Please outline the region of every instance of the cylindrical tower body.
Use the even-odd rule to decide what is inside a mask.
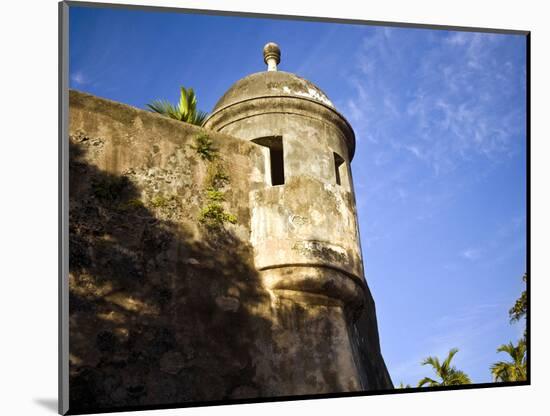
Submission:
[[[280,60],[280,51],[276,45],[268,44],[264,50],[264,60],[268,65],[268,71],[252,74],[236,82],[219,101],[205,123],[206,128],[256,143],[263,151],[264,157],[250,174],[251,188],[249,202],[251,213],[250,240],[254,248],[255,264],[265,288],[269,290],[276,302],[273,312],[275,350],[289,352],[273,354],[269,359],[271,369],[278,366],[285,371],[275,379],[266,372],[262,383],[269,386],[272,395],[326,393],[386,387],[372,384],[358,343],[352,339],[358,334],[354,323],[364,310],[365,303],[375,312],[365,284],[350,162],[355,151],[355,135],[350,125],[321,90],[308,81],[290,73],[277,71],[276,65]],[[375,317],[372,336],[369,342],[379,351]],[[305,369],[319,369],[313,379],[302,380]],[[378,353],[374,360],[381,361]]]
[[[262,271],[266,285],[272,290],[289,290],[325,296],[335,300],[355,303],[362,295],[358,292],[364,279],[352,180],[349,165],[354,152],[355,140],[352,128],[322,91],[309,82],[293,74],[277,71],[268,71],[251,75],[237,82],[221,99],[206,123],[207,128],[252,141],[264,148],[265,161],[252,175],[254,190],[250,193],[251,219],[251,240],[255,250],[256,267]]]

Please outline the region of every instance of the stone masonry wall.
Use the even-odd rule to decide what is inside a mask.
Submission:
[[[347,358],[356,346],[350,342],[346,319],[341,306],[325,304],[310,305],[287,298],[279,298],[263,289],[253,262],[253,251],[249,243],[250,233],[249,194],[252,175],[265,174],[257,171],[263,157],[261,149],[252,143],[165,118],[151,113],[75,91],[70,91],[70,276],[70,412],[104,410],[130,406],[165,405],[193,402],[303,394],[330,393],[361,389],[356,369]],[[227,221],[208,226],[199,220],[206,212]],[[199,137],[209,139],[201,145]]]
[[[258,304],[265,304],[267,296],[258,283],[250,248],[246,241],[249,235],[248,180],[249,164],[261,154],[253,145],[219,134],[208,134],[219,157],[214,161],[203,160],[194,148],[197,136],[204,131],[193,126],[71,90],[70,102],[70,410],[219,399],[261,394],[259,388],[252,383],[254,340],[270,330],[270,322],[250,311]],[[236,216],[236,224],[211,231],[199,223],[200,210],[208,204],[205,192],[209,166],[219,163],[230,181],[224,188],[226,212]]]

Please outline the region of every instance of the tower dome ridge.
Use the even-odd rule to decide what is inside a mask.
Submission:
[[[264,71],[251,74],[239,80],[232,85],[214,106],[213,113],[223,108],[236,103],[256,98],[280,96],[300,98],[314,101],[329,107],[335,109],[334,105],[328,97],[321,89],[311,82],[293,73],[282,71]]]

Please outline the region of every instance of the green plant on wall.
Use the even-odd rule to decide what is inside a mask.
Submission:
[[[215,202],[210,202],[206,207],[202,208],[200,213],[199,220],[202,224],[206,225],[209,228],[218,228],[226,222],[237,224],[237,218],[232,214],[226,213],[224,209],[219,203]]]
[[[195,150],[203,160],[212,161],[218,157],[217,149],[213,146],[213,142],[206,133],[200,133],[195,139],[195,145],[191,145],[191,148]]]
[[[155,208],[162,208],[167,206],[170,201],[170,198],[168,198],[162,195],[157,195],[152,198],[151,199],[151,205]]]
[[[198,218],[200,223],[204,225],[209,229],[219,229],[226,223],[236,224],[237,220],[236,216],[230,213],[226,212],[222,204],[225,200],[225,193],[223,189],[229,185],[230,181],[229,175],[224,171],[223,166],[219,161],[218,151],[213,145],[213,143],[206,133],[201,133],[195,139],[195,145],[191,146],[203,160],[208,161],[206,185],[204,192],[207,203],[201,210]]]
[[[225,197],[223,192],[213,187],[211,187],[206,189],[206,195],[208,199],[212,202],[221,202],[225,200]]]
[[[230,183],[230,178],[219,163],[213,163],[209,165],[207,175],[207,182],[209,186],[215,189],[219,189],[222,188]]]

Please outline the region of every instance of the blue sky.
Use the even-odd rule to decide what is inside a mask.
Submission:
[[[265,70],[262,55],[263,44],[275,40],[282,48],[281,70],[295,73],[319,85],[354,127],[358,147],[352,165],[367,281],[375,299],[383,355],[395,385],[401,382],[416,385],[419,379],[432,373],[419,362],[428,355],[444,356],[452,346],[460,349],[454,363],[470,375],[474,382],[491,382],[489,364],[506,357],[496,353],[497,346],[522,336],[523,324],[509,325],[507,312],[523,289],[521,277],[526,268],[526,87],[525,36],[292,21],[71,7],[70,18],[70,87],[139,107],[159,97],[176,102],[180,85],[195,87],[201,110],[209,111],[232,83],[251,73]]]

